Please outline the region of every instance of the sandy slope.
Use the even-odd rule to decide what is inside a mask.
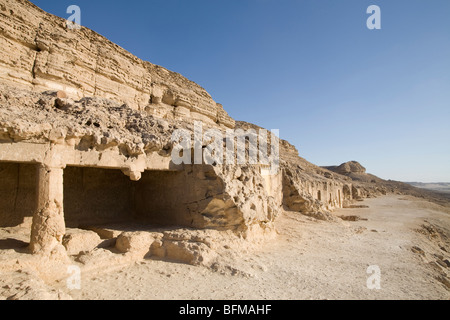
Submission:
[[[353,222],[342,221],[334,222],[319,221],[291,212],[286,212],[278,221],[279,238],[252,252],[244,252],[237,257],[224,257],[222,264],[214,271],[206,268],[158,261],[143,261],[123,267],[118,267],[107,272],[89,271],[82,274],[81,290],[68,291],[64,281],[39,283],[39,292],[51,292],[50,298],[65,298],[68,294],[74,299],[450,299],[450,292],[438,278],[449,273],[449,268],[441,267],[436,260],[445,265],[443,261],[450,258],[450,216],[436,205],[410,197],[388,196],[376,199],[369,199],[364,202],[370,209],[344,209],[333,213],[338,216],[356,215],[369,220]],[[26,283],[16,287],[23,291],[37,285],[29,282],[33,275],[22,271],[14,274],[0,275],[0,297],[7,298],[12,294],[17,283]],[[372,265],[378,265],[381,271],[381,290],[371,290],[367,289],[367,268]],[[15,297],[26,299],[35,297],[18,292]]]

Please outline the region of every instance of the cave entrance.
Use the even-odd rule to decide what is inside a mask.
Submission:
[[[67,228],[80,228],[85,226],[106,223],[120,223],[130,221],[133,217],[134,210],[132,198],[134,187],[131,180],[124,175],[120,170],[104,169],[81,167],[66,167],[64,171],[64,215]]]
[[[67,228],[83,228],[91,226],[103,225],[126,224],[158,227],[179,226],[186,226],[190,224],[186,206],[183,202],[182,173],[171,171],[145,171],[139,181],[131,181],[121,170],[80,167],[67,167],[64,171],[64,214]]]

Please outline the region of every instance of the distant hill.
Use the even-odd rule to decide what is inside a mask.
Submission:
[[[434,183],[430,183],[410,182],[405,182],[408,184],[418,188],[436,191],[450,193],[450,183],[446,182]]]
[[[359,194],[362,198],[380,195],[389,193],[410,195],[426,199],[435,203],[445,206],[450,207],[450,183],[422,183],[412,182],[408,183],[390,180],[385,180],[366,172],[366,170],[361,164],[356,161],[352,161],[336,166],[327,166],[322,168],[344,176],[350,179],[353,185],[359,190]]]

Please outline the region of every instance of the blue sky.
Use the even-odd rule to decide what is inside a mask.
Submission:
[[[280,135],[298,148],[301,156],[318,165],[332,165],[354,160],[361,162],[370,172],[383,178],[405,181],[437,182],[450,181],[450,0],[245,0],[131,0],[125,1],[87,0],[32,0],[37,5],[48,12],[67,18],[66,8],[73,3],[81,8],[82,25],[94,30],[141,58],[180,73],[204,87],[235,119],[251,122],[269,129],[280,129]],[[381,8],[382,30],[370,30],[366,27],[367,7],[374,4]]]

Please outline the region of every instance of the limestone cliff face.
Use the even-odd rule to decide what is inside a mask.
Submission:
[[[125,103],[134,109],[144,110],[150,114],[169,119],[198,119],[212,125],[217,124],[223,127],[234,127],[234,120],[226,113],[221,105],[216,103],[204,89],[180,75],[159,66],[141,60],[117,45],[91,30],[83,27],[77,31],[67,29],[65,20],[47,13],[25,0],[0,0],[0,80],[40,92],[47,90],[64,90],[71,98],[78,99],[88,96],[106,98]]]
[[[86,27],[73,31],[66,29],[66,21],[44,12],[25,0],[0,0],[0,154],[0,190],[9,190],[11,185],[17,186],[15,193],[8,192],[9,197],[0,201],[0,225],[15,225],[33,214],[31,248],[36,252],[51,250],[62,243],[66,224],[77,226],[132,219],[152,224],[173,225],[190,228],[234,232],[244,237],[273,233],[273,222],[283,207],[322,219],[329,219],[328,211],[339,208],[352,199],[352,186],[345,177],[314,165],[299,157],[297,149],[284,140],[280,144],[280,169],[277,174],[268,176],[264,165],[175,165],[170,158],[175,143],[171,139],[174,131],[180,128],[194,134],[193,120],[202,120],[205,129],[259,128],[247,123],[236,123],[204,89],[178,74],[139,59]],[[13,199],[28,192],[31,198],[19,203]],[[24,174],[37,170],[38,174],[32,179],[25,178]],[[33,209],[34,198],[38,198],[38,209]],[[33,188],[33,180],[38,180],[37,188]]]
[[[179,226],[198,229],[211,229],[223,231],[233,231],[246,237],[273,231],[273,222],[281,207],[281,176],[264,177],[258,165],[235,166],[231,165],[174,165],[171,160],[173,145],[171,137],[176,127],[193,133],[193,125],[185,121],[163,120],[120,104],[111,100],[96,98],[84,98],[79,101],[57,98],[57,92],[38,93],[16,88],[0,83],[0,187],[5,197],[0,200],[0,226],[17,226],[33,215],[33,249],[37,252],[48,245],[52,248],[61,241],[64,230],[64,222],[74,228],[90,225],[118,222],[131,219],[148,224]],[[60,194],[64,193],[64,205],[50,197],[50,186]],[[36,168],[44,168],[43,173],[50,172],[53,179],[46,183],[44,174],[36,176]],[[37,192],[34,183],[43,179],[41,191]],[[35,211],[35,199],[41,196],[39,211]],[[23,201],[17,202],[19,196]]]
[[[281,200],[277,200],[288,210],[294,211],[313,216],[319,219],[328,220],[333,218],[327,213],[337,208],[341,208],[353,200],[351,192],[352,187],[351,180],[347,178],[315,165],[300,157],[297,149],[287,141],[280,140],[280,149]],[[247,130],[252,129],[257,130],[262,129],[254,124],[238,121],[235,126],[240,129]]]

